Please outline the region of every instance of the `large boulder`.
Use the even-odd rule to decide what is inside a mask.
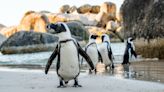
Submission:
[[[0,46],[7,38],[6,37],[0,34]]]
[[[118,22],[122,22],[123,20],[122,12],[120,10],[117,14],[116,12],[116,18]]]
[[[99,5],[96,5],[92,6],[92,7],[90,11],[90,13],[98,14],[100,11],[100,6]]]
[[[83,14],[88,13],[91,11],[92,7],[91,5],[87,4],[81,6],[77,9],[78,13],[79,13]]]
[[[106,30],[112,31],[116,31],[117,27],[118,29],[118,24],[116,22],[112,21],[108,21],[106,25]]]
[[[58,41],[58,37],[56,37],[53,35],[46,33],[39,33],[33,32],[22,31],[18,32],[11,36],[5,41],[2,43],[4,44],[2,44],[0,49],[3,54],[7,54],[20,53],[27,53],[31,52],[44,51],[51,49],[52,48],[47,48],[46,44],[52,44]],[[29,45],[29,49],[28,47]]]
[[[105,27],[107,22],[110,20],[115,20],[116,18],[116,5],[114,3],[110,2],[104,2],[100,7],[100,12],[97,14],[96,19],[99,23],[98,22],[98,26],[103,27]]]
[[[62,13],[69,13],[70,6],[66,4],[66,5],[61,6],[59,12]]]
[[[65,17],[61,16],[63,14],[51,13],[44,13],[48,18],[49,22],[51,23],[62,22],[66,22],[67,20]],[[66,15],[68,15],[67,13]]]
[[[85,26],[96,26],[97,24],[97,22],[95,18],[96,16],[96,14],[92,14],[86,13],[88,14],[57,14],[57,16],[62,18],[65,19],[67,20],[65,21],[79,21]]]
[[[93,26],[87,26],[86,29],[88,30],[89,34],[93,34],[100,35],[107,32],[104,28]]]
[[[72,6],[71,8],[70,6],[69,13],[73,13],[77,12],[77,7],[76,6]]]
[[[82,23],[78,21],[68,21],[70,22],[66,22],[66,23],[70,29],[72,36],[79,41],[86,40],[88,40],[89,35]]]
[[[125,0],[121,8],[121,11],[123,16],[123,20],[125,32],[125,36],[127,37],[132,36],[139,38],[144,38],[149,40],[150,39],[164,37],[164,15],[164,1],[162,0]]]
[[[111,19],[115,19],[116,15],[116,4],[115,4],[111,2],[104,2],[101,6],[100,11],[103,12],[107,13],[108,15]]]
[[[17,29],[17,30],[21,31],[20,30],[32,31],[37,32],[46,32],[46,24],[49,23],[49,19],[48,18],[45,14],[33,11],[29,11],[27,12],[26,12],[21,20],[21,21]]]

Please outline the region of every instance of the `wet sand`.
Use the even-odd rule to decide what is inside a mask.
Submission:
[[[106,76],[99,74],[96,75],[94,74],[81,73],[79,76],[79,84],[80,84],[84,87],[78,88],[76,88],[72,87],[73,83],[73,81],[70,81],[67,86],[66,88],[57,88],[57,87],[59,84],[59,80],[57,76],[55,71],[50,71],[48,75],[46,75],[44,74],[44,70],[32,70],[12,69],[6,69],[2,68],[4,69],[0,69],[0,92],[92,92],[90,91],[97,92],[164,92],[164,84],[152,82],[148,82],[142,81],[132,80],[120,78],[118,77]]]

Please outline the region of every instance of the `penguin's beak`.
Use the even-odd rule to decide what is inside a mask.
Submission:
[[[47,30],[50,30],[50,24],[47,24],[46,27]]]

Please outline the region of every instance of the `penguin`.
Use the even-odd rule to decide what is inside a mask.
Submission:
[[[57,45],[55,49],[52,54],[48,60],[48,61],[45,68],[45,74],[47,74],[52,63],[55,58],[57,57],[57,61],[56,68],[57,74],[59,78],[59,84],[58,88],[65,87],[64,83],[67,84],[70,80],[74,80],[74,84],[73,87],[82,87],[82,86],[78,84],[78,77],[80,73],[80,62],[79,55],[83,56],[86,60],[90,66],[93,71],[94,67],[94,66],[90,58],[83,49],[82,49],[77,41],[71,37],[70,29],[68,27],[66,23],[62,22],[57,22],[59,23],[52,23],[47,25],[47,29],[49,32],[54,34],[58,36],[59,38],[58,44]]]
[[[97,43],[96,42],[96,38],[100,36],[91,34],[89,37],[89,41],[85,47],[85,52],[88,54],[92,61],[95,67],[99,61],[103,61],[101,59],[101,55],[99,51],[98,50]],[[81,62],[83,63],[83,59],[84,61],[83,57]],[[95,74],[96,72],[96,66],[95,68]],[[91,72],[91,70],[88,71]]]
[[[122,64],[130,64],[129,60],[130,60],[133,55],[134,55],[136,59],[137,55],[135,51],[135,47],[133,42],[133,38],[131,37],[129,37],[126,43],[126,46],[125,51],[123,56],[123,60]]]
[[[102,58],[102,61],[105,65],[106,71],[108,66],[112,69],[114,69],[114,65],[113,60],[114,58],[112,50],[110,44],[111,46],[109,36],[107,34],[103,34],[101,37],[102,43],[98,45],[98,49]]]

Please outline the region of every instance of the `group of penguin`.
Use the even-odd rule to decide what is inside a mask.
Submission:
[[[107,34],[103,34],[100,38],[101,38],[101,42],[103,42],[101,44],[97,44],[96,41],[97,37],[100,37],[97,35],[91,34],[93,35],[90,35],[88,44],[86,45],[84,49],[87,54],[88,54],[92,61],[94,65],[94,66],[98,65],[96,64],[100,62],[104,64],[105,64],[105,69],[107,70],[108,67],[112,69],[114,68],[113,58],[114,58],[110,44],[109,36]],[[84,60],[83,58],[81,62],[83,63],[83,59]],[[96,72],[96,68],[95,68],[95,72]]]
[[[57,22],[59,23],[52,23],[47,25],[47,30],[51,33],[52,33],[59,37],[59,40],[57,45],[55,49],[49,58],[45,68],[45,74],[47,74],[52,63],[55,58],[57,58],[56,69],[57,74],[59,78],[59,84],[58,88],[61,88],[66,87],[66,86],[70,80],[74,80],[74,84],[73,87],[82,87],[78,82],[78,77],[80,73],[80,66],[84,59],[87,62],[90,67],[90,71],[96,71],[96,67],[95,67],[98,62],[101,62],[105,64],[106,70],[108,66],[112,69],[114,68],[114,64],[113,61],[114,57],[112,51],[109,36],[106,34],[104,34],[100,37],[102,41],[102,43],[98,45],[97,46],[96,39],[99,36],[97,35],[90,35],[88,44],[86,45],[84,49],[83,49],[75,39],[71,37],[70,29],[68,27],[66,23],[62,22]],[[130,61],[125,59],[130,59],[129,58],[129,54],[130,55],[134,54],[132,55],[136,56],[136,54],[134,50],[134,46],[132,42],[133,39],[129,38],[127,42],[128,45],[125,51],[124,58],[125,60],[124,60],[122,64],[126,64]],[[83,57],[81,60],[80,56]]]

